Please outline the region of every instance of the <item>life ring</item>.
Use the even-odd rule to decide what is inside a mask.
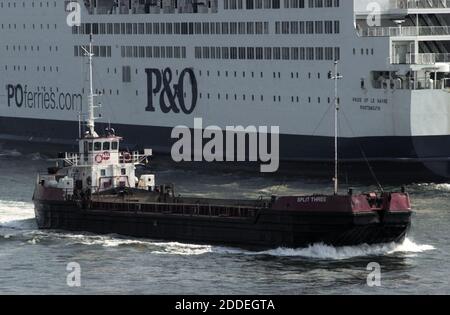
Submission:
[[[103,159],[103,155],[101,154],[97,154],[95,157],[95,162],[99,164],[102,163]]]
[[[102,158],[105,162],[106,161],[110,160],[110,152],[106,151],[104,153],[103,151]]]
[[[124,162],[127,163],[128,163],[132,161],[132,157],[130,153],[126,152],[123,154]]]

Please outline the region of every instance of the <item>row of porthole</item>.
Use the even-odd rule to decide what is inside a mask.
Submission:
[[[231,98],[229,94],[225,94],[225,100],[244,101],[248,101],[247,96],[246,94],[242,94],[239,98],[237,94],[233,94]],[[301,100],[300,96],[292,96],[290,97],[291,103],[299,103],[302,101]],[[203,93],[199,93],[199,99],[201,99],[205,98],[209,100],[212,98],[211,92],[204,95]],[[275,96],[277,95],[273,96],[273,101],[274,103],[278,102],[281,103],[282,101],[282,96]],[[253,94],[249,98],[252,102],[257,101],[257,97]],[[223,95],[219,93],[218,95],[217,93],[217,100],[222,100]],[[265,100],[264,95],[260,95],[258,99],[262,102]],[[307,99],[307,103],[312,103],[313,98],[312,97],[308,97]],[[318,104],[322,103],[322,99],[321,97],[317,97],[317,102]],[[329,96],[327,99],[327,103],[331,103],[331,99]],[[136,90],[136,91],[136,96],[140,95],[138,90]]]
[[[19,1],[17,2],[13,1],[15,2],[7,2],[7,6],[6,7],[6,2],[0,2],[0,8],[11,8],[11,4],[13,4],[12,8],[16,8]],[[43,4],[46,3],[46,7],[49,8],[50,6],[50,1],[45,1],[47,2],[40,1],[39,4],[39,7],[42,8],[44,7]],[[31,7],[34,8],[35,8],[35,2],[36,4],[39,3],[34,1],[32,2],[31,3]],[[26,1],[23,1],[22,4],[22,8],[25,8],[26,6]],[[57,7],[57,3],[55,0],[53,3],[54,8],[55,7]]]
[[[369,49],[370,48],[363,49],[365,48],[361,48],[360,51],[361,55],[374,55],[374,50],[373,48]],[[355,48],[353,48],[353,55],[356,55],[357,51],[357,49]]]
[[[247,96],[248,95],[244,94],[240,97],[239,98],[237,94],[234,94],[231,98],[229,94],[225,94],[225,100],[229,100],[242,101],[247,101]],[[302,101],[301,100],[300,96],[292,96],[290,97],[291,103],[299,103]],[[273,102],[282,102],[282,96],[275,96],[277,95],[273,96]],[[256,101],[256,96],[251,94],[250,99],[252,101]],[[308,97],[307,99],[307,103],[312,103],[313,99],[312,97]],[[317,97],[317,102],[318,104],[322,103],[322,99],[321,97]],[[208,100],[212,98],[211,94],[207,92],[206,97]],[[259,99],[260,101],[264,101],[265,100],[264,95],[260,95]],[[217,94],[217,100],[221,100],[221,93]],[[331,103],[331,99],[329,96],[327,99],[327,103]],[[199,98],[202,99],[204,95],[201,93],[199,93]]]
[[[290,75],[292,79],[296,78],[300,78],[300,73],[298,72],[291,72]],[[273,78],[276,78],[281,79],[281,72],[273,72]],[[307,75],[308,79],[312,79],[314,75],[313,74],[312,72],[308,72]],[[231,71],[233,74],[234,78],[238,78],[238,71]],[[247,76],[247,72],[243,70],[242,74],[242,78],[246,78]],[[251,78],[255,78],[256,76],[255,72],[250,72],[250,76]],[[207,70],[206,72],[206,76],[209,77],[211,76],[211,71]],[[317,79],[321,79],[321,77],[322,77],[320,72],[317,72]],[[264,76],[264,72],[260,72],[258,77],[263,78]],[[198,70],[199,76],[202,76],[203,74],[202,70]],[[217,71],[217,77],[221,77],[221,71]],[[225,77],[229,77],[229,72],[225,70]]]
[[[243,78],[247,78],[247,72],[245,71],[241,72],[235,71],[216,71],[217,77],[221,77],[223,73],[226,77],[230,77],[230,72],[234,78],[241,77],[241,73]],[[321,73],[317,71],[317,74],[310,72],[306,73],[308,79],[313,79],[311,78],[315,77],[320,80],[322,77]],[[253,72],[249,72],[249,76],[252,78],[256,78],[258,75],[260,78],[264,78],[264,72],[258,72],[260,73]],[[301,72],[290,72],[291,79],[299,79]],[[108,67],[106,72],[109,74],[112,73],[117,74],[117,68],[112,69]],[[281,79],[281,72],[273,72],[273,78]],[[206,76],[209,77],[211,76],[211,70],[206,70]],[[205,74],[202,70],[197,70],[200,77]],[[179,76],[179,70],[175,70],[175,74]],[[135,69],[135,74],[139,73],[139,69]]]
[[[7,29],[10,30],[12,29],[17,30],[17,24],[13,23],[15,24],[8,24],[8,25]],[[1,28],[2,30],[6,29],[6,25],[5,24],[1,24]],[[44,30],[44,24],[37,24],[40,25],[40,30]],[[46,29],[49,30],[51,29],[50,24],[46,24]],[[33,30],[36,30],[36,24],[31,24]],[[22,24],[22,28],[25,30],[27,29],[26,24]],[[56,31],[57,28],[57,24],[53,24],[55,25],[53,26]]]
[[[233,94],[231,98],[229,94],[225,94],[225,100],[247,101],[247,95],[243,93],[242,97],[238,97],[238,94]],[[301,99],[300,96],[290,96],[291,103],[301,103]],[[210,93],[204,94],[199,92],[199,99],[205,98],[209,100],[213,97]],[[277,102],[281,103],[283,98],[280,96],[273,96],[273,102]],[[257,97],[254,95],[250,95],[249,99],[252,101],[257,101]],[[307,103],[313,103],[313,98],[308,96]],[[264,95],[260,95],[259,99],[262,103],[265,100]],[[222,100],[223,95],[219,93],[217,96],[217,100]],[[317,96],[317,103],[320,104],[322,103],[322,98]],[[329,96],[327,99],[327,103],[331,103],[331,99]],[[139,96],[139,92],[137,89],[135,92],[136,96]],[[113,91],[109,89],[109,94],[112,95]],[[119,90],[116,90],[116,94],[119,95]],[[105,90],[103,90],[102,93],[105,94]],[[83,88],[82,93],[85,92]],[[95,92],[98,93],[98,91]]]
[[[6,50],[6,51],[10,51],[10,49],[15,52],[16,50],[20,52],[21,51],[29,51],[27,50],[34,51],[36,48],[36,51],[40,51],[40,47],[39,45],[33,46],[35,45],[26,46],[28,45],[20,46],[22,45],[15,46],[17,45],[12,45],[11,47],[8,45],[5,46]],[[51,52],[53,51],[58,52],[59,49],[58,46],[51,46],[51,45],[47,47],[49,47],[49,51]]]
[[[36,71],[38,72],[42,71],[43,72],[55,72],[59,72],[59,66],[36,66]],[[28,70],[27,66],[14,65],[12,69],[12,71],[28,71]],[[299,78],[299,72],[293,73],[295,72],[291,72],[291,77],[292,79],[297,78]],[[279,72],[273,72],[274,78],[281,78],[281,73]],[[308,73],[308,78],[312,80],[312,73]],[[319,79],[321,78],[321,74],[317,72],[317,78]],[[4,70],[7,71],[10,69],[6,64]],[[107,73],[111,73],[111,69],[107,67]],[[264,76],[263,72],[261,72],[259,77],[263,78]],[[252,72],[252,76],[250,77],[254,78],[256,73]],[[114,68],[114,74],[117,74],[117,70],[118,69]],[[237,77],[237,71],[234,72],[235,77]],[[199,71],[199,75],[201,76],[203,72]],[[210,74],[208,70],[207,72],[207,76],[211,75]],[[244,79],[246,76],[244,71],[243,76]],[[138,74],[138,70],[136,69],[135,73]],[[228,76],[228,71],[226,71],[226,76]]]
[[[43,72],[59,72],[59,66],[36,66],[36,71],[38,72],[42,71]],[[19,65],[14,65],[10,67],[7,65],[4,66],[5,71],[9,71],[7,70],[11,69],[11,71],[18,71],[16,72],[24,71],[28,71],[28,69],[26,65],[23,66]]]

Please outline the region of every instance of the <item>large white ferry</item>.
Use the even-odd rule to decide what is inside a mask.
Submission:
[[[64,144],[73,142],[88,91],[86,58],[82,48],[89,43],[89,35],[93,34],[96,59],[95,75],[101,96],[103,123],[112,122],[129,143],[150,146],[156,151],[169,151],[174,140],[170,138],[172,128],[178,125],[193,127],[195,117],[202,117],[204,125],[280,126],[280,159],[302,161],[333,161],[333,82],[326,76],[335,61],[340,59],[341,79],[340,158],[344,161],[414,162],[424,164],[439,174],[450,174],[450,0],[407,1],[403,0],[222,0],[79,0],[81,25],[69,26],[68,17],[77,6],[71,1],[0,0],[0,138],[5,139]]]

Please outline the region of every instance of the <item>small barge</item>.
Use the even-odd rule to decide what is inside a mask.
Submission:
[[[79,152],[60,154],[55,167],[49,168],[47,173],[38,176],[33,197],[37,222],[39,229],[56,229],[106,234],[113,233],[127,236],[195,243],[226,245],[258,250],[282,247],[297,248],[316,243],[323,243],[336,246],[396,242],[401,242],[405,237],[411,223],[411,208],[409,196],[405,191],[338,195],[336,162],[335,194],[329,195],[320,194],[309,196],[273,196],[267,199],[243,200],[201,198],[178,195],[173,185],[156,185],[155,174],[146,174],[136,177],[136,166],[148,163],[153,151],[132,152],[120,150],[120,137],[110,128],[101,137],[96,133],[94,123],[94,98],[92,82],[92,50],[89,50],[90,78],[89,112],[86,121],[87,130],[79,139]],[[336,116],[338,111],[338,105],[336,100]]]

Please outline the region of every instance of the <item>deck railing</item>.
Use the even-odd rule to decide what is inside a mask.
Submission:
[[[395,37],[418,36],[446,36],[450,35],[450,26],[421,26],[419,27],[411,26],[409,27],[378,27],[362,28],[358,29],[358,35],[362,37]]]
[[[414,64],[425,65],[439,63],[450,63],[450,53],[421,53],[419,54],[411,54],[407,55],[407,64]]]
[[[396,79],[389,79],[381,81],[373,81],[372,84],[373,88],[377,89],[392,90],[446,90],[450,89],[450,78],[445,78],[438,80],[433,80],[429,78],[419,78],[417,79],[404,80]]]
[[[104,210],[124,212],[166,214],[176,215],[191,216],[225,217],[236,218],[254,218],[258,213],[262,209],[268,208],[268,202],[262,202],[260,206],[217,205],[207,204],[160,203],[158,202],[149,203],[129,202],[114,202],[102,201],[100,196],[96,195],[95,200],[92,201],[91,208],[100,210]]]
[[[420,53],[418,54],[408,54],[401,59],[399,55],[395,55],[390,58],[390,64],[405,64],[430,65],[438,63],[450,63],[450,53]]]
[[[389,6],[395,9],[422,9],[445,8],[450,8],[450,0],[391,0],[391,5]]]
[[[74,153],[70,153],[66,152],[59,155],[57,160],[62,160],[66,162],[68,166],[74,166],[85,165],[88,160],[87,157],[90,156],[91,158],[95,156],[97,152],[91,152],[84,154]],[[142,153],[138,151],[128,152],[126,151],[124,152],[120,151],[118,158],[120,164],[135,164],[144,163],[145,161],[151,154]],[[84,163],[82,160],[80,159],[84,159]]]

